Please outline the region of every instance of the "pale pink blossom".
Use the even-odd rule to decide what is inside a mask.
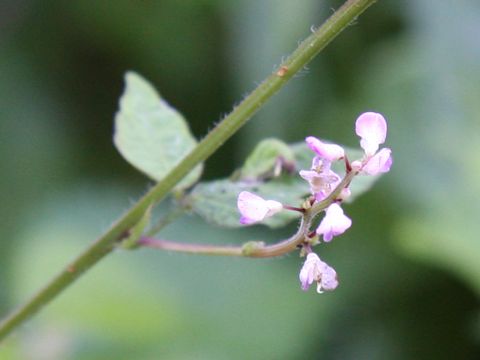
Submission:
[[[365,150],[365,155],[363,159],[352,162],[352,169],[366,175],[376,175],[382,173],[388,172],[393,162],[390,148],[384,148],[378,151],[379,145],[385,142],[387,131],[387,125],[386,121],[382,115],[374,112],[367,112],[360,115],[356,122],[356,134],[361,137],[360,145]]]
[[[311,192],[315,197],[317,201],[320,201],[327,197],[336,186],[341,180],[339,176],[334,172],[329,169],[326,171],[319,172],[316,170],[300,170],[299,175],[309,183]]]
[[[368,175],[376,175],[380,173],[385,173],[389,171],[391,166],[393,162],[393,159],[391,155],[391,149],[387,148],[383,148],[373,156],[371,158],[367,158],[365,163],[362,168],[361,172]]]
[[[237,203],[237,207],[241,214],[240,223],[246,225],[252,224],[263,220],[275,214],[283,209],[283,206],[280,202],[272,200],[266,200],[259,196],[254,194],[247,191],[242,191],[238,196]]]
[[[346,216],[343,211],[339,204],[333,202],[326,210],[326,215],[322,220],[315,232],[319,235],[323,235],[323,240],[327,242],[331,241],[334,236],[337,236],[345,232],[350,227],[352,223],[351,219]]]
[[[317,292],[322,294],[323,290],[330,291],[334,290],[338,285],[337,275],[334,269],[321,260],[315,253],[309,253],[305,261],[299,274],[299,278],[301,283],[302,290],[306,291],[314,281],[317,282]]]
[[[386,138],[387,130],[387,125],[386,121],[382,115],[378,113],[372,112],[367,112],[362,114],[357,118],[356,123],[355,129],[358,136],[361,137],[360,145],[364,149],[366,156],[372,156],[377,152],[379,145],[384,143]]]
[[[340,146],[335,144],[331,144],[325,143],[318,139],[312,136],[306,137],[306,142],[310,149],[316,153],[320,158],[332,162],[340,159],[344,157],[345,153],[344,149]]]

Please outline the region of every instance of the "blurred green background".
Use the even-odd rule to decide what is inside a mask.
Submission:
[[[312,135],[357,147],[352,125],[360,112],[371,110],[383,113],[389,121],[388,145],[394,150],[394,167],[372,190],[345,209],[353,221],[353,228],[330,244],[318,248],[321,257],[337,270],[341,284],[335,292],[322,295],[301,292],[297,274],[302,263],[295,254],[279,259],[262,260],[202,257],[152,251],[118,252],[103,261],[0,346],[0,359],[478,359],[480,355],[480,221],[480,3],[474,0],[420,1],[380,0],[338,38],[206,164],[205,179],[224,177],[240,165],[255,143],[270,135],[291,143]],[[152,184],[119,156],[112,144],[113,119],[126,70],[136,70],[154,83],[164,97],[187,117],[197,138],[204,134],[309,34],[311,25],[319,25],[341,1],[241,0],[170,0],[64,1],[4,0],[0,2],[0,182],[0,314],[22,302],[102,232]],[[162,232],[167,239],[234,244],[254,238],[272,241],[290,234],[296,226],[273,232],[260,227],[231,231],[212,227],[189,215]]]

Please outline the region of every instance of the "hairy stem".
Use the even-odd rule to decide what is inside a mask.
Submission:
[[[68,265],[43,288],[24,304],[6,317],[0,324],[0,340],[33,315],[57,296],[78,278],[81,274],[89,269],[114,249],[116,243],[125,238],[129,231],[141,218],[150,205],[155,204],[164,198],[183,177],[187,175],[192,168],[204,161],[212,154],[242,126],[246,123],[261,106],[279,90],[300,70],[358,16],[377,0],[349,0],[337,11],[316,31],[303,41],[281,66],[265,80],[207,135],[164,179],[153,187],[103,235],[92,244],[81,254]]]

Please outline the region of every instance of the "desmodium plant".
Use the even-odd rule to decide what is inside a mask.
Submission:
[[[367,188],[381,174],[389,171],[392,164],[391,149],[378,147],[386,141],[387,123],[381,113],[367,112],[360,115],[356,121],[355,130],[360,139],[361,151],[346,150],[343,146],[326,142],[309,135],[304,144],[286,144],[277,139],[266,139],[256,147],[243,166],[226,179],[195,183],[200,177],[201,168],[196,168],[178,186],[172,203],[178,215],[186,211],[192,211],[211,223],[222,227],[236,227],[261,223],[273,227],[283,226],[300,216],[300,225],[297,232],[290,238],[271,245],[260,242],[250,242],[241,246],[217,246],[175,242],[151,237],[158,229],[147,231],[148,235],[142,235],[143,225],[141,231],[132,231],[123,245],[130,248],[141,246],[174,251],[206,254],[254,257],[270,257],[282,255],[300,248],[300,256],[308,256],[300,273],[302,288],[307,290],[314,280],[318,283],[317,291],[335,289],[338,284],[335,270],[322,261],[312,250],[315,245],[329,242],[336,236],[343,234],[352,224],[352,220],[344,214],[341,203],[352,199]],[[163,151],[175,161],[176,152],[172,148],[188,145],[193,141],[179,114],[160,99],[151,87],[136,74],[128,73],[127,78],[127,87],[121,101],[121,108],[116,118],[115,144],[127,160],[154,179],[161,178],[163,170],[157,167],[154,157],[146,162],[152,151],[158,152]],[[133,88],[143,88],[149,92],[151,99],[145,94],[139,102],[148,100],[149,112],[162,115],[137,118],[145,110],[137,104],[134,111],[130,111],[132,93],[137,93]],[[166,121],[171,122],[171,128],[177,127],[182,130],[165,136],[163,128]],[[313,221],[322,213],[326,213],[315,230],[312,229]],[[360,188],[354,186],[357,174],[364,178]],[[161,165],[165,166],[169,159],[164,159]],[[140,138],[145,140],[138,144]],[[153,137],[155,141],[148,141]]]
[[[356,132],[361,138],[362,155],[334,144],[329,144],[313,137],[307,137],[306,143],[286,144],[276,139],[266,139],[257,146],[241,168],[227,179],[199,183],[204,161],[232,136],[277,92],[297,73],[301,70],[343,30],[376,0],[348,0],[319,28],[303,41],[293,53],[199,142],[193,137],[183,116],[160,97],[152,85],[136,73],[127,72],[125,90],[120,100],[120,108],[115,118],[114,144],[128,162],[155,181],[155,185],[124,214],[108,230],[61,270],[54,278],[22,305],[5,317],[0,323],[0,341],[57,296],[83,274],[115,249],[132,249],[148,247],[199,254],[256,257],[270,257],[282,255],[298,249],[307,258],[300,273],[301,288],[306,289],[315,281],[318,291],[335,289],[338,283],[335,271],[311,251],[318,243],[330,241],[351,226],[351,220],[343,213],[340,204],[367,190],[380,173],[388,171],[392,162],[390,149],[377,149],[386,139],[386,122],[380,114],[366,112],[357,119]],[[161,229],[186,212],[194,212],[210,223],[228,227],[237,227],[260,223],[273,227],[279,227],[300,218],[300,224],[296,233],[287,239],[268,245],[261,242],[249,242],[241,246],[217,246],[183,243],[153,238]],[[170,200],[170,210],[165,217],[154,219],[153,207],[166,198]],[[325,216],[316,230],[312,230],[314,219],[324,211]],[[360,177],[351,182],[356,175],[369,175]],[[315,155],[312,162],[312,149]]]

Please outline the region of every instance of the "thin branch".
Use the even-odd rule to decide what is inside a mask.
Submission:
[[[306,212],[305,211],[305,209],[303,208],[296,207],[287,205],[283,205],[283,209],[290,210],[290,211],[294,211],[302,213]]]
[[[287,239],[271,245],[266,245],[260,241],[250,241],[241,246],[221,246],[202,244],[181,243],[177,242],[152,238],[147,236],[143,237],[139,240],[138,245],[141,246],[171,251],[207,255],[237,256],[261,258],[281,256],[293,251],[300,245],[305,244],[306,240],[311,234],[310,229],[313,219],[337,199],[342,190],[347,187],[358,172],[351,171],[346,174],[342,180],[326,199],[313,205],[308,209],[304,209],[299,228],[293,236]]]
[[[200,255],[210,255],[233,256],[242,256],[242,246],[222,246],[198,244],[183,243],[172,241],[157,239],[145,236],[138,241],[138,245],[140,246],[159,249],[163,250],[187,253],[195,254]]]

